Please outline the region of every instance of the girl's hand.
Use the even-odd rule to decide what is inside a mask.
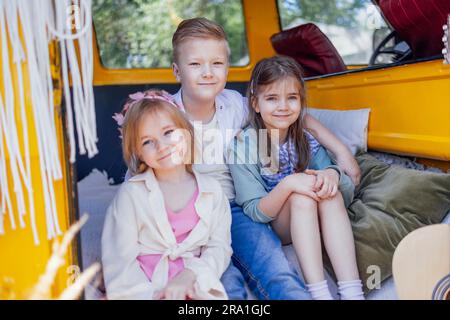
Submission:
[[[303,173],[295,173],[284,178],[282,182],[286,185],[289,191],[308,196],[317,201],[321,201],[318,195],[315,191],[314,187],[316,183],[316,176]]]
[[[171,280],[168,283],[165,288],[159,291],[154,294],[153,299],[158,300],[164,299],[167,300],[181,300],[192,299],[194,294],[194,285],[196,278],[195,274],[189,269],[185,269],[181,272]]]
[[[331,198],[335,196],[338,190],[339,179],[339,175],[337,171],[333,169],[317,170],[312,170],[309,169],[305,170],[305,174],[316,176],[316,182],[314,186],[314,190],[317,194],[320,199],[326,199]]]
[[[355,186],[356,186],[360,183],[361,175],[361,171],[359,166],[357,162],[351,153],[347,153],[349,154],[338,156],[337,155],[336,161],[337,165],[350,177]]]

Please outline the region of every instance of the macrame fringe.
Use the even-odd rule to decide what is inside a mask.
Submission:
[[[93,61],[91,0],[42,0],[38,1],[20,0],[10,1],[0,0],[0,29],[3,86],[0,90],[0,235],[5,233],[4,218],[7,211],[12,230],[16,229],[16,217],[21,228],[26,228],[25,220],[26,210],[25,196],[28,201],[28,211],[35,244],[39,244],[39,237],[36,226],[36,217],[32,178],[30,154],[30,134],[36,135],[40,166],[40,172],[45,208],[47,240],[62,234],[57,212],[55,192],[53,182],[62,178],[61,164],[59,160],[58,139],[55,122],[55,109],[53,97],[53,84],[50,61],[49,42],[55,40],[59,42],[62,77],[66,111],[71,163],[75,162],[76,154],[75,127],[77,131],[79,152],[92,157],[98,153],[93,88]],[[29,81],[30,106],[25,105],[24,77],[22,66],[26,62]],[[35,133],[28,130],[27,113],[33,115]],[[15,68],[15,77],[12,76],[9,51],[12,48],[12,61]],[[80,21],[80,27],[74,29],[71,23],[73,19]],[[21,125],[22,143],[20,143],[17,124],[20,120]],[[80,60],[79,65],[74,42],[78,41]],[[13,198],[17,207],[17,218],[13,211]],[[72,93],[69,86],[69,76],[72,82]],[[9,182],[8,175],[12,178],[12,186]],[[8,152],[9,161],[5,160]]]

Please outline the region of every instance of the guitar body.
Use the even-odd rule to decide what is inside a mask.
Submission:
[[[398,297],[403,300],[450,300],[450,225],[446,224],[437,224],[417,229],[407,235],[400,243],[396,249],[393,258],[393,276],[397,291]]]
[[[439,224],[425,227],[416,230],[407,235],[400,243],[396,249],[393,258],[393,275],[399,299],[450,300],[450,224]],[[450,14],[447,20],[447,24],[443,26],[444,33],[443,40],[444,48],[442,51],[445,64],[450,64]]]

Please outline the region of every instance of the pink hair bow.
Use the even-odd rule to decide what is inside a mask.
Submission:
[[[174,101],[170,94],[165,91],[160,91],[148,90],[144,92],[137,92],[129,95],[130,100],[126,103],[120,113],[115,113],[112,117],[118,124],[121,127],[124,121],[126,112],[134,105],[138,102],[144,99],[152,99],[164,101],[168,103],[177,108],[179,108],[177,104]],[[119,127],[119,132],[121,130]]]

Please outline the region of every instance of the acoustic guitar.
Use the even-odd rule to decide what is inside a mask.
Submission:
[[[450,224],[437,224],[417,229],[410,233],[400,242],[395,251],[392,264],[394,281],[396,286],[398,297],[401,299],[416,300],[414,299],[427,300],[450,300]],[[450,64],[450,15],[448,15],[447,22],[443,27],[444,33],[442,40],[444,44],[444,48],[442,51],[445,64]]]
[[[393,258],[393,276],[399,299],[406,300],[450,300],[450,224],[437,224],[420,228],[407,235],[399,244],[395,251]]]

